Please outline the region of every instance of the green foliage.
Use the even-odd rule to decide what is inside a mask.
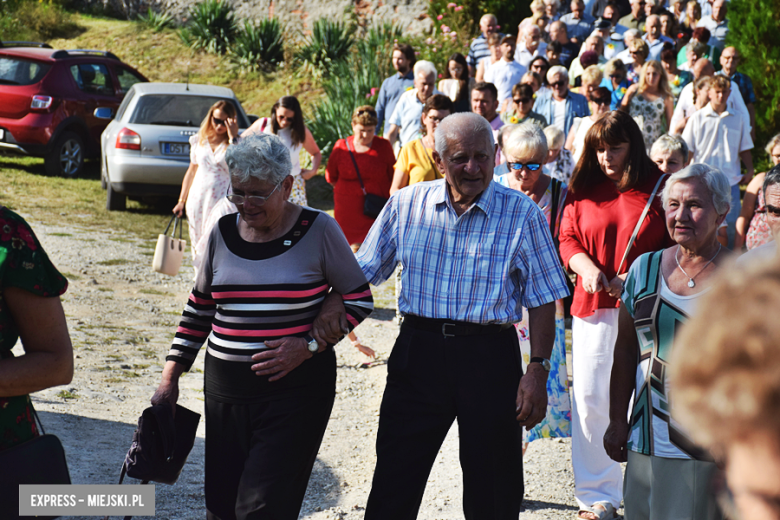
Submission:
[[[326,161],[336,141],[352,134],[351,120],[354,109],[362,105],[374,105],[383,79],[377,67],[364,66],[368,63],[364,52],[369,53],[370,48],[354,53],[347,61],[336,62],[332,67],[330,77],[322,84],[325,92],[322,100],[313,106],[311,119],[305,122],[323,154],[323,163]]]
[[[308,74],[316,78],[323,78],[328,76],[333,66],[338,62],[346,59],[355,42],[354,37],[354,26],[338,21],[333,21],[322,18],[314,23],[311,36],[304,39],[304,44],[296,56],[296,63],[304,74]]]
[[[237,25],[232,7],[227,1],[219,0],[206,0],[190,8],[190,20],[187,28],[179,33],[183,41],[191,47],[213,53],[223,54],[234,39],[237,32]]]
[[[472,20],[466,5],[458,5],[451,2],[444,6],[443,10],[432,16],[435,24],[431,33],[427,38],[419,37],[415,39],[406,39],[405,42],[411,44],[418,53],[417,59],[431,61],[436,65],[437,71],[441,73],[446,70],[448,58],[454,53],[460,53],[467,56],[471,39]]]
[[[375,25],[368,29],[363,37],[359,39],[356,46],[358,55],[362,61],[362,67],[375,67],[378,72],[379,78],[385,78],[390,76],[395,73],[391,63],[393,43],[402,37],[403,31],[400,26],[387,23],[379,25]]]
[[[437,21],[438,16],[443,14],[446,19],[447,14],[460,7],[458,11],[464,18],[463,29],[469,37],[468,44],[470,39],[479,35],[479,20],[485,14],[494,14],[497,18],[502,32],[509,34],[517,34],[517,27],[522,20],[531,15],[529,0],[464,0],[459,6],[448,0],[430,0],[428,14],[432,20]],[[456,25],[447,24],[452,28]]]
[[[244,70],[255,71],[262,69],[270,70],[277,64],[284,61],[283,34],[283,29],[278,19],[264,19],[258,25],[246,20],[229,52],[232,60]]]
[[[159,32],[164,29],[174,27],[174,19],[169,13],[157,13],[149,6],[147,13],[138,15],[138,19],[148,28],[155,32]]]
[[[757,99],[755,107],[757,138],[755,152],[761,149],[780,128],[780,62],[780,12],[776,0],[732,0],[729,5],[728,17],[730,30],[726,41],[727,45],[736,47],[741,57],[738,71],[748,75],[752,80]]]
[[[11,1],[7,2],[0,2],[0,20],[0,39],[5,40],[45,41],[52,38],[65,37],[72,37],[83,31],[75,22],[73,16],[56,3],[32,1]]]

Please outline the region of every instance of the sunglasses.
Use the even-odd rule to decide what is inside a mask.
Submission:
[[[513,98],[513,102],[516,104],[523,104],[531,102],[533,100],[530,98]]]
[[[562,88],[568,83],[564,80],[559,80],[559,81],[551,83],[550,85],[554,88]]]
[[[277,121],[285,121],[285,120],[290,123],[291,123],[294,121],[294,117],[287,117],[280,115],[276,115]]]
[[[537,171],[543,166],[539,163],[528,163],[524,164],[519,162],[508,162],[507,164],[510,170],[519,171],[525,167],[530,171]]]
[[[598,105],[608,105],[612,102],[610,98],[592,98],[592,102]]]
[[[220,125],[224,126],[226,121],[226,119],[220,119],[212,116],[212,119],[214,126],[220,126]]]
[[[357,112],[357,116],[362,116],[360,115],[368,114],[372,116],[376,116],[376,112],[374,110],[370,110],[366,109],[367,110],[362,110]]]

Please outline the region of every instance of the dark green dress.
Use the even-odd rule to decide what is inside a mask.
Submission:
[[[66,291],[68,283],[52,264],[35,235],[23,218],[6,208],[0,206],[0,290],[0,350],[0,360],[13,357],[11,351],[19,337],[18,329],[3,298],[4,289],[8,287],[18,287],[38,296],[57,297]],[[0,451],[30,439],[37,435],[32,413],[32,406],[29,395],[10,397],[0,397]]]

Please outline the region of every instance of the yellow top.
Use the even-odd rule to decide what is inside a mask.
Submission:
[[[417,139],[403,146],[400,151],[393,169],[405,171],[409,176],[409,184],[411,185],[419,182],[436,180],[444,177],[438,170],[434,162],[430,151],[425,149],[421,139]]]

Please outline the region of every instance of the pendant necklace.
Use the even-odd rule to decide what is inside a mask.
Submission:
[[[690,288],[696,287],[695,286],[694,278],[703,272],[714,260],[718,255],[721,250],[722,246],[719,242],[719,247],[715,254],[705,265],[694,277],[689,276],[682,267],[678,259],[678,255],[680,248],[679,244],[677,250],[675,253],[675,258],[677,265],[684,275],[689,278],[687,285]]]

